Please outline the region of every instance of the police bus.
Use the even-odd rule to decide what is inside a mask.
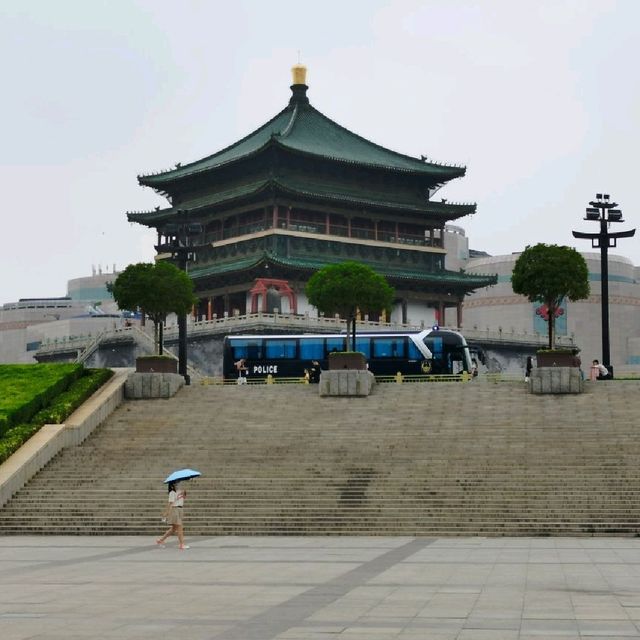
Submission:
[[[356,351],[364,353],[370,371],[377,376],[395,375],[398,371],[406,375],[435,375],[472,373],[472,364],[469,349],[464,337],[455,331],[435,328],[412,332],[365,332],[356,334]],[[319,363],[321,369],[327,369],[329,353],[344,350],[352,344],[346,333],[336,334],[263,335],[238,335],[225,337],[223,347],[223,374],[225,378],[234,378],[239,375],[235,363],[242,361],[248,378],[263,378],[269,375],[287,378],[302,377],[312,366],[314,361]]]

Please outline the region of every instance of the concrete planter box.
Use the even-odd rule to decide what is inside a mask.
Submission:
[[[375,378],[370,371],[362,370],[330,370],[321,372],[319,387],[319,394],[324,397],[343,396],[362,397],[370,395],[372,388],[375,383]]]
[[[329,354],[328,363],[329,370],[366,370],[366,359],[363,353],[357,352],[335,352]]]
[[[141,373],[137,372],[129,374],[125,384],[125,398],[132,399],[170,398],[185,384],[184,377],[175,373]]]
[[[537,367],[532,370],[529,382],[529,391],[534,394],[573,394],[582,393],[584,389],[584,382],[578,368],[572,366],[568,367],[552,366],[550,367]]]
[[[145,356],[136,359],[136,373],[177,373],[177,362],[174,358],[162,356]]]

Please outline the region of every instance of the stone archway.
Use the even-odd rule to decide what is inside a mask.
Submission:
[[[294,292],[289,285],[288,281],[284,280],[265,278],[257,278],[253,286],[249,292],[251,296],[251,313],[258,313],[258,307],[259,297],[262,296],[261,303],[261,311],[265,313],[269,311],[267,303],[267,296],[269,289],[275,289],[279,295],[287,298],[289,302],[290,313],[297,314],[297,300]]]

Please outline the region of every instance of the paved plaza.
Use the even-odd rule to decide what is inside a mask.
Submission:
[[[593,639],[640,638],[640,538],[456,538],[310,537],[219,537],[190,539],[191,548],[180,552],[173,543],[159,549],[152,540],[138,537],[6,537],[0,538],[0,636],[1,640],[99,638],[170,638],[232,640],[391,640],[504,640],[532,638]]]

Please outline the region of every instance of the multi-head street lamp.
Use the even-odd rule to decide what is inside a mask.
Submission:
[[[608,249],[617,247],[617,239],[635,236],[635,229],[614,233],[609,231],[609,224],[623,222],[622,211],[617,208],[618,204],[610,200],[609,194],[597,193],[596,199],[590,202],[586,210],[584,219],[588,221],[596,221],[600,223],[600,233],[586,233],[575,231],[571,232],[575,238],[591,240],[592,248],[599,248],[601,252],[601,300],[602,322],[602,355],[603,363],[609,370],[613,377],[613,371],[610,360],[609,332],[608,285]]]
[[[195,261],[196,257],[192,239],[203,232],[203,224],[186,222],[182,224],[174,223],[167,223],[160,229],[167,241],[157,246],[156,251],[170,253],[180,269],[187,271],[188,261]],[[184,377],[186,386],[190,384],[190,377],[187,372],[187,314],[179,314],[178,319],[178,373]],[[179,214],[184,212],[178,211]]]

